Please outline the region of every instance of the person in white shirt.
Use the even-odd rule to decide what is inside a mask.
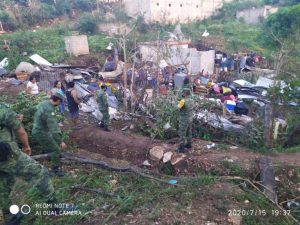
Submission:
[[[26,90],[28,94],[35,95],[37,95],[39,92],[38,87],[35,76],[30,76],[29,81],[27,84],[27,90]]]

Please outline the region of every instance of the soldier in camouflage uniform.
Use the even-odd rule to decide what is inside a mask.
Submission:
[[[54,116],[54,111],[55,107],[59,106],[63,100],[63,96],[60,92],[56,92],[51,96],[50,100],[46,100],[40,103],[38,106],[34,116],[34,121],[32,130],[32,134],[34,138],[42,147],[44,153],[51,153],[51,158],[52,170],[55,174],[59,176],[63,176],[63,172],[59,170],[60,161],[59,160],[60,150],[66,148],[66,144],[62,141],[62,133],[58,125],[58,123]]]
[[[13,216],[9,213],[9,208],[11,204],[9,197],[11,191],[14,185],[16,177],[21,177],[35,186],[41,193],[45,201],[50,201],[54,199],[54,189],[50,180],[48,170],[27,155],[31,155],[31,149],[29,145],[27,133],[21,125],[21,119],[15,112],[8,108],[0,107],[0,212],[2,208],[3,214],[4,214],[5,224],[19,224],[20,218],[21,220],[20,214]],[[16,135],[22,146],[22,151],[20,150],[16,141]]]
[[[182,98],[182,95],[183,89],[189,89],[192,95],[192,90],[191,88],[190,81],[189,77],[185,77],[183,81],[182,85],[178,90],[177,95],[177,99],[179,102]]]
[[[102,84],[100,90],[98,90],[97,95],[97,100],[99,107],[99,109],[103,116],[101,123],[101,127],[103,127],[105,131],[111,131],[108,126],[109,126],[109,109],[107,97],[106,92],[107,86],[104,84]]]
[[[178,106],[179,112],[179,131],[180,143],[178,148],[177,151],[181,153],[185,152],[185,148],[191,148],[192,146],[192,129],[193,109],[193,102],[190,95],[191,95],[191,90],[188,88],[183,88],[182,93],[182,98],[179,102]]]

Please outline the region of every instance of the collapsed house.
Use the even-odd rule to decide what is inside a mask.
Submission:
[[[154,42],[147,42],[139,43],[138,46],[142,61],[149,61],[155,63],[159,63],[159,66],[161,69],[167,66],[176,67],[183,65],[186,67],[190,74],[194,74],[195,75],[201,72],[212,74],[214,73],[215,59],[215,50],[199,51],[195,47],[191,47],[191,41],[165,41],[160,43],[160,47]]]

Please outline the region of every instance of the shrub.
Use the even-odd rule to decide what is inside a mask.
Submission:
[[[13,20],[10,16],[6,11],[0,10],[0,21],[1,21],[3,26],[5,30],[14,30],[16,26]]]
[[[270,30],[279,38],[285,38],[285,39],[290,37],[297,32],[299,32],[300,18],[300,3],[294,6],[282,8],[276,13],[269,16],[264,25],[264,29]]]
[[[29,140],[32,140],[31,136],[31,132],[33,124],[33,120],[34,114],[36,110],[37,105],[43,100],[45,96],[43,93],[39,94],[36,96],[28,96],[25,92],[21,92],[17,95],[16,100],[16,102],[12,105],[12,109],[16,112],[24,115],[23,122],[24,127],[27,132],[29,136]]]
[[[86,14],[87,15],[83,15],[79,20],[78,30],[83,33],[90,34],[91,34],[95,33],[97,24],[95,18],[93,16]]]
[[[226,19],[235,17],[236,13],[241,10],[248,9],[253,7],[257,7],[261,6],[261,3],[257,1],[253,0],[234,0],[234,1],[227,3],[226,2],[220,10],[219,8],[219,14],[215,17]]]
[[[68,14],[70,14],[71,10],[71,6],[67,0],[59,0],[61,1],[57,1],[56,6],[55,6],[57,10],[59,15]]]
[[[113,8],[113,12],[115,16],[116,20],[122,22],[127,23],[129,18],[128,16],[123,9],[122,9],[118,6],[114,6]]]
[[[6,12],[2,10],[0,10],[0,21],[3,22],[8,22],[9,18],[9,14]]]
[[[97,1],[91,0],[74,0],[73,2],[73,6],[79,10],[84,11],[89,11],[93,9],[94,7],[95,9],[95,2]]]
[[[149,27],[149,25],[145,23],[145,20],[143,16],[138,16],[137,19],[136,24],[137,28],[136,28],[138,32],[142,33],[146,33],[148,31]]]
[[[15,2],[19,4],[24,6],[28,6],[28,0],[15,0]]]

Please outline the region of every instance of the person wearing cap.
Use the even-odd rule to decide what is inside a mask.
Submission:
[[[22,214],[13,215],[8,211],[12,203],[10,196],[11,191],[12,191],[17,177],[29,182],[32,186],[36,187],[41,195],[42,201],[47,202],[55,199],[54,187],[51,182],[48,170],[46,168],[30,157],[31,153],[31,149],[29,143],[27,133],[22,125],[22,116],[0,103],[0,181],[0,218],[1,216],[1,209],[4,219],[4,224],[18,224],[22,218]],[[21,150],[18,144],[18,141],[22,145]]]
[[[45,100],[37,105],[37,110],[34,115],[34,119],[32,131],[33,138],[40,144],[44,153],[51,153],[51,162],[52,172],[58,176],[62,176],[63,174],[59,169],[60,162],[59,161],[59,157],[61,149],[65,149],[66,145],[62,139],[62,133],[58,125],[56,118],[54,117],[54,113],[55,107],[59,106],[63,100],[64,96],[61,92],[56,92],[51,95],[50,100]]]
[[[100,112],[101,112],[103,116],[102,119],[101,124],[100,126],[106,131],[111,131],[109,128],[109,109],[106,91],[107,87],[105,84],[102,84],[100,89],[98,90],[97,95],[97,100]]]
[[[179,128],[178,132],[180,139],[179,148],[178,146],[177,152],[181,153],[185,152],[185,148],[191,148],[192,146],[192,129],[193,109],[193,102],[191,98],[191,92],[190,88],[183,88],[182,91],[182,97],[177,106],[179,110]]]
[[[183,88],[184,89],[189,89],[192,95],[192,86],[191,86],[189,77],[185,77],[183,81],[182,85],[179,89],[177,93],[177,100],[180,101],[182,97]]]

